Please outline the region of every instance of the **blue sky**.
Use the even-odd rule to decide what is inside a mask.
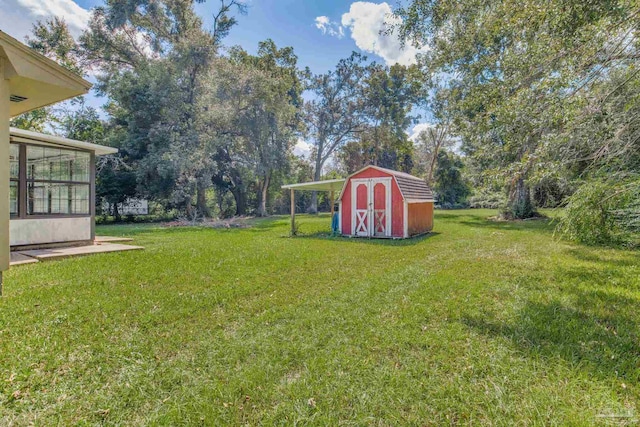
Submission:
[[[397,38],[379,34],[391,18],[389,14],[395,3],[354,1],[326,0],[246,0],[248,7],[248,15],[238,16],[239,23],[224,42],[227,46],[239,45],[249,52],[255,52],[259,41],[272,38],[278,47],[292,46],[299,59],[299,67],[308,67],[315,73],[325,72],[334,67],[339,60],[348,56],[354,51],[365,53],[370,59],[390,65],[397,62],[407,65],[414,62],[417,49],[410,47],[402,50]],[[61,16],[67,21],[74,35],[80,34],[90,18],[90,9],[101,4],[103,0],[0,0],[0,29],[21,40],[29,33],[33,23],[56,15]],[[211,26],[212,16],[218,4],[218,0],[209,0],[196,6],[206,25]],[[89,104],[99,107],[104,101],[90,95]]]
[[[279,47],[292,46],[299,58],[299,65],[308,66],[315,73],[325,72],[334,66],[338,60],[349,55],[352,51],[357,49],[353,41],[346,37],[339,38],[324,34],[315,25],[315,18],[319,16],[334,16],[339,20],[342,13],[348,11],[349,3],[343,1],[255,0],[249,4],[248,15],[238,17],[239,25],[234,28],[229,36],[224,42],[228,45],[241,45],[244,49],[253,52],[260,41],[271,37]],[[215,4],[211,1],[197,6],[198,11],[208,22]]]

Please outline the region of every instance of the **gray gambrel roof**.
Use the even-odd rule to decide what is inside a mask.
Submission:
[[[405,200],[427,200],[431,201],[434,199],[431,188],[427,185],[426,181],[422,179],[406,173],[392,170],[375,166],[371,166],[377,169],[394,176],[402,194]]]
[[[433,194],[431,189],[424,180],[414,177],[408,178],[401,175],[395,175],[396,181],[406,201],[407,200],[433,200]]]

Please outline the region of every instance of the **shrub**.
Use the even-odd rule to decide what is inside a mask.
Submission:
[[[506,204],[506,200],[505,195],[499,192],[495,192],[484,190],[478,190],[473,196],[468,199],[469,207],[474,208],[494,209],[498,209],[502,207]]]
[[[611,245],[638,246],[640,242],[640,179],[636,177],[631,179],[613,180],[597,180],[584,183],[569,199],[557,227],[557,232],[569,239],[592,245]]]

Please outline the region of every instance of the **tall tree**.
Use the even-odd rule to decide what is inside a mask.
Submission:
[[[422,75],[418,67],[396,64],[390,67],[383,66],[374,63],[369,68],[363,83],[363,108],[368,127],[373,133],[368,140],[371,144],[370,149],[371,164],[379,165],[390,146],[389,144],[395,142],[399,145],[399,151],[403,151],[403,146],[410,146],[406,134],[406,128],[418,118],[412,115],[414,108],[426,97],[422,80]],[[396,138],[389,138],[392,134]]]
[[[314,148],[312,154],[314,165],[314,181],[321,180],[323,167],[335,152],[360,131],[365,120],[363,112],[362,83],[366,73],[366,57],[354,52],[349,58],[340,60],[335,69],[324,74],[311,76],[308,86],[312,99],[305,104],[305,120],[310,138]],[[317,193],[313,192],[310,213],[317,213]]]
[[[433,188],[437,198],[438,203],[442,206],[454,207],[464,201],[470,193],[470,189],[463,176],[464,163],[460,157],[454,153],[446,150],[441,150],[437,154],[438,158],[435,169],[433,178]]]
[[[267,204],[269,190],[274,173],[286,167],[291,149],[299,133],[302,101],[301,97],[302,87],[297,66],[297,59],[291,47],[278,49],[273,41],[268,40],[260,43],[257,55],[251,55],[239,48],[233,49],[230,61],[220,61],[210,77],[207,87],[215,89],[202,101],[210,107],[206,124],[209,134],[214,137],[230,140],[216,156],[229,155],[231,162],[237,162],[250,170],[255,178],[257,194],[256,212],[260,217],[268,214]]]
[[[416,147],[418,162],[417,168],[420,175],[424,174],[429,185],[433,185],[434,181],[434,173],[436,169],[440,151],[453,147],[454,141],[449,134],[449,125],[446,123],[439,123],[428,128],[420,132],[416,140]]]
[[[441,104],[440,116],[451,117],[455,133],[462,137],[464,150],[472,161],[478,163],[486,178],[501,180],[509,197],[506,213],[517,218],[534,214],[530,204],[530,187],[554,138],[575,119],[576,96],[589,90],[609,78],[611,70],[635,56],[633,33],[637,27],[637,1],[586,2],[574,0],[545,3],[543,8],[536,2],[523,3],[512,0],[488,3],[471,0],[454,3],[442,1],[413,0],[397,12],[405,20],[398,30],[410,43],[429,44],[431,48],[421,60],[432,80],[445,75],[449,81],[435,95],[448,101]]]
[[[405,132],[399,134],[389,127],[383,126],[373,126],[363,125],[362,130],[355,138],[344,145],[339,152],[338,157],[346,173],[350,174],[368,165],[375,164],[382,167],[411,173],[414,165],[414,145]]]
[[[206,29],[194,9],[195,0],[159,1],[143,0],[135,3],[110,1],[104,6],[95,9],[89,30],[80,38],[87,62],[100,71],[98,89],[110,97],[112,101],[109,111],[113,112],[115,124],[127,130],[129,145],[125,148],[136,166],[140,191],[152,198],[185,210],[187,214],[194,214],[193,201],[195,197],[195,212],[207,216],[206,190],[211,184],[212,169],[211,154],[213,148],[210,141],[202,138],[199,129],[202,111],[198,106],[198,98],[203,94],[202,82],[218,53],[221,41],[236,22],[233,13],[246,11],[244,4],[233,0],[220,0],[212,28]]]

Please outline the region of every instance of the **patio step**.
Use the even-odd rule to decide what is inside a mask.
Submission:
[[[98,244],[85,246],[49,249],[31,250],[19,252],[23,255],[34,258],[41,261],[53,260],[86,255],[115,252],[138,250],[144,249],[143,247],[111,243],[102,243]]]
[[[15,266],[29,264],[36,263],[40,262],[37,259],[30,257],[19,252],[11,252],[10,255],[10,266]]]

